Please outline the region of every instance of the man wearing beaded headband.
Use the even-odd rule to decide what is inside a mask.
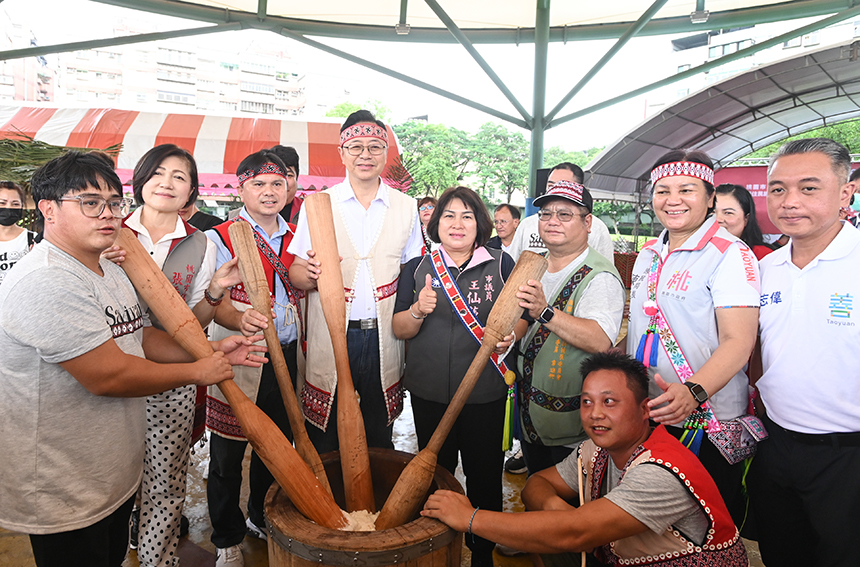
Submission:
[[[552,189],[537,199],[540,237],[547,247],[548,269],[540,281],[530,280],[517,295],[521,304],[535,320],[521,341],[520,348],[524,355],[518,362],[522,380],[518,386],[523,455],[530,474],[561,462],[586,435],[579,418],[581,382],[578,365],[589,354],[610,349],[619,333],[626,298],[619,274],[612,263],[588,244],[593,198],[582,184],[562,180],[555,183]]]
[[[314,291],[321,269],[341,269],[346,290],[348,322],[347,340],[353,381],[358,392],[369,446],[392,448],[392,423],[402,410],[403,392],[404,344],[393,335],[392,322],[396,288],[401,265],[420,254],[423,243],[420,221],[414,199],[386,186],[380,177],[385,166],[389,141],[385,125],[365,109],[351,114],[342,126],[339,153],[347,172],[344,182],[330,189],[337,243],[342,260],[341,266],[321,266],[315,258],[304,212],[300,214],[295,237],[288,250],[297,257],[290,270],[291,279],[302,289]],[[305,416],[315,427],[308,427],[308,434],[320,453],[338,449],[336,420],[330,419],[336,409],[335,391],[336,377],[332,348],[317,292],[308,295],[308,345],[302,399]]]
[[[765,424],[771,437],[761,443],[749,471],[748,485],[757,523],[762,558],[768,566],[860,566],[860,552],[856,540],[860,518],[860,484],[856,479],[860,463],[860,372],[856,361],[860,331],[853,308],[860,291],[860,233],[847,221],[839,221],[839,210],[848,203],[856,185],[849,180],[851,156],[846,148],[830,139],[814,138],[786,142],[771,159],[768,171],[767,209],[771,220],[781,232],[791,237],[790,242],[761,261],[760,329],[763,376],[756,382],[767,413]]]
[[[286,251],[296,229],[279,215],[287,198],[288,184],[285,165],[275,153],[269,150],[262,150],[246,157],[238,167],[239,192],[244,204],[236,219],[219,225],[205,233],[217,245],[217,263],[219,267],[233,258],[234,252],[228,229],[233,222],[249,222],[255,232],[255,238],[274,303],[274,320],[289,372],[294,383],[297,377],[297,352],[302,329],[298,293],[289,280],[288,271],[293,257]],[[264,497],[274,479],[254,451],[252,455],[249,480],[250,488],[247,525],[238,503],[242,474],[242,463],[247,443],[236,418],[220,391],[210,388],[207,404],[207,426],[212,432],[210,451],[210,469],[207,487],[208,506],[213,529],[211,539],[218,551],[217,566],[241,566],[242,560],[240,544],[246,533],[265,539],[263,508]],[[259,369],[235,369],[235,382],[277,425],[291,439],[289,423],[271,361]],[[267,325],[267,317],[253,309],[242,284],[231,288],[230,300],[219,304],[211,334],[217,337],[241,333],[248,336],[261,332]]]

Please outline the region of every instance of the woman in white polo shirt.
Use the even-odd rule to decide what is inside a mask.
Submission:
[[[666,154],[652,167],[653,209],[658,219],[665,228],[657,239],[646,244],[637,258],[633,271],[627,351],[648,366],[651,376],[651,419],[667,425],[669,430],[696,453],[715,481],[736,523],[741,526],[746,505],[741,490],[743,461],[731,465],[712,441],[711,433],[720,429],[719,423],[744,415],[748,404],[748,380],[744,368],[755,342],[757,327],[760,286],[757,261],[747,245],[718,225],[713,215],[715,199],[712,161],[703,152],[676,150]]]

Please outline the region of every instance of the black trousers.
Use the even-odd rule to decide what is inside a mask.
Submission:
[[[713,479],[736,526],[740,529],[744,522],[746,514],[746,498],[743,493],[743,479],[745,465],[744,461],[734,464],[729,464],[714,444],[710,442],[706,436],[702,441],[698,456],[699,460]],[[679,439],[685,430],[679,427],[666,427],[667,431]]]
[[[242,479],[242,467],[247,441],[227,439],[212,433],[210,443],[210,461],[207,488],[208,507],[213,530],[211,541],[218,548],[227,548],[241,543],[246,533],[245,518],[240,508],[239,501]],[[289,421],[272,364],[268,362],[263,366],[261,380],[256,405],[268,415],[286,436],[292,440]],[[248,517],[259,527],[265,527],[264,512],[265,496],[274,479],[256,452],[252,452],[249,474],[250,492],[248,506]],[[294,386],[297,374],[296,353],[297,340],[283,347],[284,355]]]
[[[127,553],[129,540],[130,518],[135,498],[134,495],[109,516],[90,526],[76,530],[46,535],[29,535],[37,567],[120,567]]]
[[[822,444],[811,444],[815,439],[787,431],[766,418],[765,423],[770,438],[760,443],[747,477],[751,501],[756,516],[760,549],[764,563],[770,567],[855,567],[860,565],[860,549],[855,538],[860,534],[860,482],[857,475],[860,470],[860,446],[856,446],[860,433],[855,433],[854,445],[841,445],[837,437],[818,436]]]
[[[523,452],[523,456],[527,467],[529,476],[539,471],[556,465],[565,459],[574,449],[564,446],[547,446],[535,444],[525,441],[521,441],[521,447]]]
[[[458,456],[462,458],[463,469],[466,477],[466,492],[473,506],[492,511],[502,511],[502,478],[504,455],[502,448],[502,439],[504,424],[505,399],[481,404],[466,404],[441,449],[437,462],[454,475],[458,462]],[[413,395],[411,399],[419,449],[426,447],[448,405],[424,400]],[[492,564],[492,553],[495,543],[479,537],[473,537],[466,534],[466,544],[472,551],[474,565]]]
[[[347,345],[350,368],[354,386],[360,397],[360,408],[364,422],[368,447],[394,449],[392,440],[393,426],[388,424],[388,414],[380,377],[379,339],[377,329],[347,329]],[[307,423],[308,435],[320,455],[339,449],[337,426],[337,400],[336,393],[326,431]]]

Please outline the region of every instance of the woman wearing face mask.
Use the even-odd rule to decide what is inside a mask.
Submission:
[[[22,219],[25,194],[21,187],[12,181],[0,181],[0,282],[1,284],[6,274],[16,262],[29,252],[33,245],[35,233],[16,225]]]

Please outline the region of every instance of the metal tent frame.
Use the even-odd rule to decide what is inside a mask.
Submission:
[[[294,18],[275,9],[289,3],[264,0],[256,0],[256,12],[224,8],[230,2],[163,0],[92,0],[100,3],[203,22],[206,26],[166,32],[78,42],[0,52],[0,60],[244,29],[266,30],[295,40],[465,105],[530,131],[531,139],[529,195],[534,196],[536,170],[542,166],[546,130],[590,113],[749,55],[775,44],[860,14],[860,6],[853,0],[791,0],[784,2],[763,1],[757,3],[710,0],[710,5],[730,5],[731,9],[706,12],[706,0],[655,0],[636,21],[582,22],[551,26],[550,0],[535,0],[534,26],[500,27],[462,26],[435,0],[413,0],[412,6],[429,7],[443,25],[435,27],[409,27],[410,0],[399,0],[399,18],[396,24],[386,23],[360,24],[343,21]],[[775,38],[612,98],[601,103],[560,116],[558,115],[632,37],[717,30],[827,14],[833,15]],[[460,43],[504,95],[516,112],[511,114],[327,45],[308,36],[388,41],[435,43]],[[547,55],[549,43],[614,38],[615,43],[605,54],[550,111],[546,112]],[[535,43],[535,55],[532,108],[530,112],[517,99],[477,50],[474,45],[492,43]],[[668,4],[672,6],[671,17],[655,18]],[[632,10],[641,9],[643,2],[634,0],[627,3]],[[327,1],[319,0],[315,3],[320,13],[325,13]],[[560,8],[573,15],[576,7],[571,3]],[[484,2],[487,11],[492,11],[497,2]],[[696,9],[689,15],[679,15],[685,7]],[[474,11],[474,1],[465,3]]]

